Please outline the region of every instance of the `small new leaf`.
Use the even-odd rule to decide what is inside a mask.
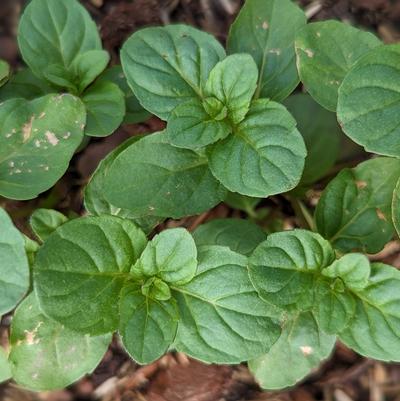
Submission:
[[[124,288],[121,294],[120,307],[121,320],[119,330],[123,345],[132,358],[139,363],[143,364],[150,363],[163,355],[168,349],[175,337],[178,323],[178,313],[175,300],[171,299],[167,301],[145,296],[138,285],[132,284]]]
[[[166,230],[155,236],[148,244],[133,268],[131,272],[135,277],[151,277],[155,276],[167,283],[173,285],[182,285],[191,281],[195,274],[197,267],[197,252],[196,245],[192,237],[187,230],[180,228]]]

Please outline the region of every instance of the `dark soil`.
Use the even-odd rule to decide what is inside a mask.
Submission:
[[[294,389],[281,392],[262,392],[254,381],[244,364],[236,367],[205,365],[189,359],[181,354],[169,354],[151,365],[140,367],[130,360],[115,341],[95,372],[69,388],[60,391],[35,394],[23,390],[10,383],[0,386],[0,401],[87,401],[96,399],[104,401],[237,401],[241,400],[268,401],[400,401],[400,370],[398,366],[372,361],[361,357],[338,343],[334,356]],[[121,45],[130,34],[143,26],[181,22],[196,26],[216,35],[222,42],[226,40],[228,29],[243,1],[239,0],[82,0],[85,5],[99,25],[105,48],[111,53],[113,62],[118,62],[118,52]],[[67,214],[82,213],[82,189],[101,159],[121,142],[133,135],[153,132],[163,128],[163,122],[153,118],[145,123],[121,127],[117,132],[108,138],[92,140],[85,150],[75,156],[68,171],[55,187],[35,200],[24,202],[0,200],[0,204],[9,211],[20,228],[29,234],[26,223],[28,217],[36,207],[55,208]],[[400,41],[400,0],[299,0],[311,20],[340,19],[376,32],[386,43]],[[21,65],[15,37],[17,24],[24,0],[0,0],[0,58],[6,59],[14,68]],[[204,221],[217,217],[236,216],[241,214],[223,204],[200,216],[174,221],[167,221],[166,226],[183,226],[193,229]],[[297,225],[290,207],[283,198],[277,197],[267,201],[284,219],[287,227]],[[390,243],[381,254],[374,257],[400,267],[400,248],[398,243]],[[10,320],[6,315],[0,324],[0,340],[6,345]]]

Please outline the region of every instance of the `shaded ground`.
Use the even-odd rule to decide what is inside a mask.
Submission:
[[[262,393],[244,365],[234,367],[222,366],[206,366],[179,354],[168,355],[155,363],[145,367],[139,367],[127,357],[115,341],[101,364],[93,374],[67,389],[57,392],[34,394],[22,390],[10,384],[0,386],[0,401],[86,401],[96,399],[104,401],[293,401],[400,401],[400,370],[398,366],[371,361],[360,357],[340,344],[336,348],[334,356],[293,390],[274,393]],[[146,25],[164,24],[171,22],[182,22],[197,26],[214,34],[223,42],[226,38],[229,26],[241,4],[242,0],[83,0],[85,4],[99,25],[105,47],[110,51],[114,62],[118,62],[118,49],[130,33]],[[130,136],[162,129],[163,123],[154,117],[146,123],[122,127],[111,137],[93,140],[84,151],[75,156],[68,171],[54,188],[37,199],[29,202],[0,201],[12,215],[21,229],[26,230],[26,219],[36,207],[55,208],[67,214],[82,212],[82,189],[100,160],[115,147]],[[400,0],[299,0],[311,20],[318,20],[332,18],[341,19],[374,31],[386,42],[400,41]],[[0,0],[0,56],[16,67],[20,65],[15,37],[17,23],[24,0]],[[167,222],[166,226],[184,226],[192,230],[203,222],[216,217],[239,216],[240,212],[232,210],[223,204],[200,216]],[[283,197],[276,196],[264,202],[261,207],[272,206],[275,214],[284,218],[284,224],[288,227],[297,225],[291,207]],[[391,243],[377,258],[400,268],[400,249],[398,243]],[[10,319],[6,315],[0,325],[0,340],[6,344]]]

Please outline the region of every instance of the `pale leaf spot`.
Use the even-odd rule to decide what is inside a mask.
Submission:
[[[300,346],[300,349],[304,356],[308,356],[313,354],[314,351],[312,347],[310,346]]]
[[[262,28],[265,30],[267,30],[269,27],[269,25],[267,21],[264,21],[262,24]]]
[[[366,187],[367,187],[367,182],[359,180],[360,181],[357,181],[355,182],[358,189],[362,189]]]
[[[29,121],[25,124],[24,124],[22,128],[23,138],[23,143],[26,143],[29,139],[31,135],[32,129],[32,125],[34,120],[34,116],[32,116]]]
[[[378,208],[376,208],[376,212],[378,217],[380,220],[387,221],[386,217],[382,211]]]
[[[46,131],[45,135],[48,141],[51,145],[55,146],[59,143],[59,139],[57,138],[55,134],[49,131]]]
[[[277,48],[275,49],[271,49],[270,48],[269,53],[274,54],[278,55],[277,56],[281,55],[281,49]]]
[[[314,52],[310,49],[305,49],[304,51],[309,58],[313,58],[314,56]]]
[[[69,133],[68,131],[63,137],[63,139],[68,139],[71,135],[70,131]]]
[[[35,146],[38,148],[42,145],[41,144],[40,139],[39,141],[38,139],[34,141]]]
[[[44,112],[42,112],[39,116],[38,118],[41,119],[44,117],[45,117],[46,113]]]

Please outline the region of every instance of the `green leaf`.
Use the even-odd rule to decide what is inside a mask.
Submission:
[[[216,120],[205,111],[204,107],[199,99],[193,99],[177,106],[172,112],[168,120],[167,133],[171,145],[182,148],[192,149],[194,150],[206,146],[226,137],[233,131],[228,122]]]
[[[255,210],[254,210],[262,200],[261,198],[250,197],[233,192],[229,192],[224,200],[224,202],[232,208],[240,210],[245,212],[253,217]]]
[[[256,95],[277,101],[281,101],[289,95],[299,83],[295,57],[294,41],[297,30],[306,24],[306,16],[302,10],[289,0],[247,0],[236,20],[231,27],[228,40],[228,53],[248,53],[252,55],[259,69],[259,80]]]
[[[92,334],[101,334],[113,331],[118,327],[119,320],[118,313],[118,297],[132,267],[142,252],[147,242],[144,233],[128,220],[124,220],[113,216],[78,218],[62,225],[48,238],[37,254],[34,267],[34,282],[41,308],[45,314],[68,327],[77,331]]]
[[[145,121],[152,115],[142,107],[130,88],[127,82],[121,66],[117,65],[107,69],[98,77],[97,82],[102,81],[110,81],[118,85],[120,89],[124,92],[125,98],[125,102],[126,112],[125,117],[123,123],[127,124],[131,124],[140,122]]]
[[[190,150],[176,148],[168,143],[165,133],[160,132],[146,137],[133,144],[119,154],[111,166],[106,177],[104,190],[105,198],[113,205],[131,210],[137,215],[146,216],[150,215],[177,218],[200,213],[211,208],[220,202],[224,198],[226,191],[214,178],[209,169],[205,158]]]
[[[308,24],[301,30],[297,34],[295,43],[298,67],[300,77],[306,88],[314,99],[325,108],[331,111],[336,111],[338,96],[338,90],[343,80],[348,72],[359,58],[373,48],[383,43],[373,34],[360,30],[349,25],[338,21],[331,20]]]
[[[344,169],[331,181],[324,191],[316,209],[315,218],[318,232],[331,242],[335,248],[343,252],[359,250],[368,253],[378,253],[392,237],[394,231],[391,219],[391,205],[393,192],[400,173],[400,161],[395,159],[381,157],[363,162],[353,169]]]
[[[400,55],[400,44],[381,46],[372,50],[361,59],[355,65],[346,76],[339,90],[339,95],[337,112],[339,121],[345,133],[354,141],[364,147],[367,151],[385,155],[399,157],[400,153],[400,128],[398,115],[400,111],[400,69],[399,65]]]
[[[109,62],[110,58],[109,54],[103,50],[90,50],[86,52],[78,55],[74,60],[71,66],[75,79],[78,83],[78,90],[81,94],[86,88],[89,85],[103,72]]]
[[[5,351],[1,346],[0,348],[0,383],[4,382],[8,380],[12,377],[11,368],[8,361],[7,355]]]
[[[139,363],[144,364],[150,363],[162,356],[168,349],[175,337],[178,323],[178,313],[175,300],[166,302],[146,297],[142,294],[139,286],[133,284],[124,288],[121,295],[120,308],[121,320],[119,330],[123,345],[132,358]]]
[[[65,74],[64,78],[71,84],[76,84],[70,78],[72,64],[81,55],[91,50],[101,50],[101,43],[97,28],[86,9],[77,0],[32,0],[25,9],[19,24],[18,35],[18,43],[23,59],[38,78],[45,78],[49,67],[56,66],[61,77]]]
[[[25,243],[25,250],[28,260],[29,266],[32,267],[36,256],[36,254],[40,247],[39,243],[31,239],[27,236],[23,235]]]
[[[297,230],[274,233],[268,236],[266,241],[262,242],[255,250],[249,260],[249,271],[251,280],[257,291],[264,300],[284,309],[307,310],[313,306],[313,292],[316,274],[335,261],[335,255],[330,244],[319,235],[305,230]]]
[[[256,248],[258,244],[266,239],[266,235],[260,227],[248,220],[229,218],[224,219],[215,219],[205,224],[199,226],[193,233],[193,237],[198,247],[206,245],[217,245],[230,247],[231,250],[244,255],[249,255]]]
[[[248,54],[236,54],[227,57],[213,68],[207,81],[205,89],[207,96],[214,97],[227,107],[228,111],[227,118],[235,125],[241,122],[245,117],[249,109],[251,101],[257,86],[258,74],[258,70],[253,58]]]
[[[165,230],[153,238],[148,244],[133,268],[131,273],[140,278],[156,276],[167,283],[175,285],[182,285],[187,283],[192,280],[196,272],[197,266],[197,252],[196,245],[192,237],[186,229],[182,228],[174,228]]]
[[[392,221],[393,219],[394,226],[397,232],[398,236],[400,236],[400,177],[393,192],[392,205]]]
[[[347,328],[339,334],[339,339],[351,348],[362,355],[375,359],[400,362],[400,271],[390,266],[378,263],[371,265],[371,275],[368,285],[363,289],[356,293],[356,303],[355,318],[351,319]]]
[[[41,312],[35,295],[31,294],[18,308],[13,318],[11,329],[11,352],[9,358],[12,368],[13,379],[20,385],[34,391],[61,389],[73,383],[86,374],[92,372],[97,366],[106,352],[111,340],[111,335],[93,337],[75,332],[48,318]]]
[[[267,352],[280,335],[279,325],[270,316],[276,311],[258,297],[249,279],[247,269],[247,258],[224,247],[204,247],[200,252],[198,269],[197,274],[191,282],[181,287],[173,287],[174,295],[177,299],[180,316],[177,335],[174,345],[176,349],[204,362],[224,364],[241,362],[258,356],[263,353]]]
[[[208,150],[210,168],[215,177],[227,188],[231,191],[249,196],[264,197],[279,193],[286,192],[295,187],[301,178],[306,152],[304,142],[296,127],[296,122],[282,105],[265,99],[261,99],[252,103],[250,110],[246,117],[235,129],[233,134],[224,140],[217,143]]]
[[[86,117],[84,107],[79,99],[71,95],[65,94],[61,95],[49,95],[30,101],[15,99],[4,102],[0,108],[0,194],[8,198],[25,200],[33,198],[42,192],[48,189],[64,174],[73,155],[83,138],[83,128]]]
[[[10,68],[8,63],[3,60],[0,59],[0,87],[2,86],[8,81],[10,73]]]
[[[63,214],[55,210],[38,208],[34,211],[30,219],[30,225],[37,238],[43,242],[50,236],[50,234],[63,224],[68,221],[68,218]]]
[[[334,165],[339,155],[341,140],[343,136],[342,132],[337,122],[335,114],[331,113],[324,109],[308,95],[304,94],[296,94],[286,99],[284,103],[297,122],[297,126],[304,139],[307,150],[307,156],[305,161],[305,165],[301,181],[302,184],[311,184],[317,181],[325,175]]]
[[[283,388],[292,386],[312,371],[319,366],[320,362],[329,356],[334,346],[336,337],[331,335],[326,334],[320,330],[314,316],[310,311],[303,313],[298,313],[287,320],[284,324],[281,335],[276,343],[273,345],[268,353],[256,359],[249,362],[249,368],[262,388],[270,390]]]
[[[141,136],[134,136],[123,143],[104,158],[99,164],[85,189],[84,196],[84,204],[87,211],[91,214],[97,216],[106,214],[107,215],[113,215],[129,219],[133,221],[142,228],[145,233],[150,233],[154,227],[164,219],[156,216],[147,216],[141,217],[127,209],[117,207],[108,202],[104,196],[105,177],[106,177],[109,169],[115,159],[122,151],[141,138]]]
[[[25,241],[22,235],[14,226],[10,218],[4,209],[0,208],[0,258],[1,262],[0,267],[0,316],[12,310],[24,296],[29,287],[29,269],[27,257],[25,251]]]
[[[19,71],[16,74],[12,75],[8,82],[4,86],[0,88],[0,101],[2,102],[6,100],[18,98],[23,98],[29,100],[45,95],[54,91],[47,82],[43,80],[36,77],[32,72],[32,71],[26,68]]]
[[[111,135],[119,126],[123,120],[125,112],[125,106],[124,95],[117,85],[111,82],[102,82],[97,82],[90,86],[84,93],[81,100],[84,102],[87,112],[87,122],[85,128],[85,135],[100,137]]]
[[[355,291],[361,290],[367,286],[370,273],[370,264],[368,259],[365,255],[353,253],[345,255],[322,271],[323,276],[331,278],[338,278],[342,279],[346,287]]]
[[[185,25],[171,25],[164,27],[153,27],[140,30],[134,33],[125,43],[121,51],[122,66],[129,84],[142,105],[149,111],[164,120],[169,119],[170,114],[176,106],[190,99],[203,96],[202,90],[211,70],[217,62],[225,57],[224,49],[214,37],[206,33]]]

